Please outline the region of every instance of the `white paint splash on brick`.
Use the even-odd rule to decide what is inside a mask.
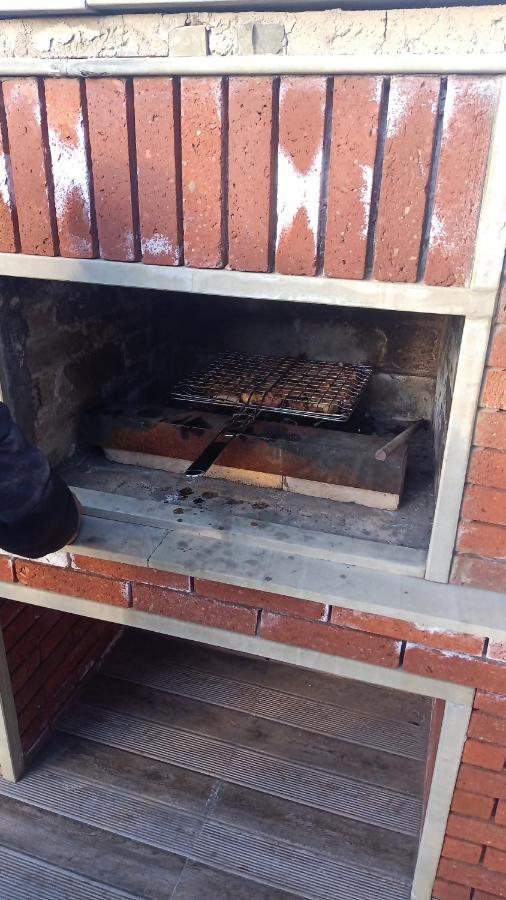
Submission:
[[[314,242],[314,247],[316,252],[319,214],[322,153],[321,147],[316,153],[308,171],[303,173],[297,168],[291,155],[279,146],[278,157],[277,237],[277,248],[283,236],[291,229],[299,210],[305,210],[309,226]]]
[[[407,85],[404,81],[392,80],[388,104],[387,129],[387,136],[392,137],[396,135],[403,125],[406,119],[411,103],[412,95],[414,92],[414,88]]]
[[[361,231],[362,237],[366,238],[368,233],[373,177],[373,170],[372,166],[364,164],[360,164],[360,168],[362,173],[362,184],[360,190],[360,198],[363,210],[363,223]]]
[[[455,651],[446,650],[438,648],[429,648],[435,653],[446,658],[453,659],[453,658],[466,660],[469,659],[469,655],[464,653],[460,653]],[[419,649],[420,645],[408,641],[406,644],[406,650],[411,649]]]
[[[445,246],[448,240],[445,225],[436,210],[434,210],[431,221],[430,238],[430,245]]]
[[[75,141],[71,142],[65,141],[57,130],[51,126],[48,130],[53,176],[55,208],[58,220],[62,220],[66,216],[72,195],[77,191],[81,197],[86,215],[90,218],[90,202],[87,159],[86,153],[84,129],[81,113],[75,124]]]
[[[447,232],[445,223],[436,207],[432,215],[429,239],[429,247],[440,247],[445,253],[449,253],[453,251],[456,242],[459,238],[459,235],[455,235],[451,239]]]
[[[143,255],[159,256],[168,255],[173,257],[178,263],[180,259],[181,247],[174,247],[174,246],[167,236],[157,233],[147,239],[142,238],[141,243]]]
[[[8,168],[8,159],[7,155],[0,151],[0,198],[9,209],[12,208],[12,203],[10,191]]]
[[[371,101],[375,101],[377,103],[381,102],[383,80],[380,76],[379,78],[374,79],[374,81],[370,96]]]
[[[498,89],[496,81],[479,78],[473,80],[469,79],[462,81],[455,78],[448,79],[443,119],[443,137],[459,111],[459,99],[465,103],[472,102],[479,98],[484,98],[492,106],[497,96]]]
[[[134,236],[132,232],[126,232],[123,236],[122,244],[123,246],[123,252],[124,256],[128,259],[134,259],[135,255]]]

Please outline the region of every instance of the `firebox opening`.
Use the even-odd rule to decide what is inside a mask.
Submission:
[[[211,513],[225,508],[245,517],[424,550],[428,545],[451,402],[463,320],[458,317],[272,301],[186,295],[129,288],[3,278],[1,304],[3,391],[20,424],[60,468],[69,482],[77,486],[178,504],[177,509],[200,508]],[[222,353],[310,360],[316,363],[344,363],[372,367],[372,375],[356,409],[345,423],[263,412],[245,432],[236,436],[205,476],[191,481],[184,476],[188,466],[227,424],[235,408],[215,408],[202,403],[189,405],[173,399],[174,387],[195,370],[203,371]],[[382,463],[374,460],[374,452],[411,424],[422,420],[406,446]]]

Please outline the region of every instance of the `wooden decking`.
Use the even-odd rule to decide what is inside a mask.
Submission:
[[[23,780],[16,785],[0,781],[0,900],[133,900],[289,900],[296,897],[332,900],[408,900],[418,840],[429,705],[425,699],[134,631],[124,637],[101,673],[60,723],[60,728]]]

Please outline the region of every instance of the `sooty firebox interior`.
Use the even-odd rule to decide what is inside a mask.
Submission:
[[[456,317],[295,303],[177,294],[147,290],[3,278],[0,291],[2,374],[5,395],[24,431],[35,438],[71,483],[97,490],[170,501],[205,508],[234,507],[234,513],[329,532],[421,548],[427,547],[452,395],[463,320]],[[374,455],[412,425],[411,433],[380,460]],[[185,472],[198,459],[205,474],[190,480]],[[335,405],[344,392],[348,405]]]

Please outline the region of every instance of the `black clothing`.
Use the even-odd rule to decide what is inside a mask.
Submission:
[[[79,513],[75,499],[63,481],[50,467],[43,454],[26,440],[12,419],[7,407],[0,401],[0,548],[15,555],[37,558],[60,549],[75,536],[79,523]]]

